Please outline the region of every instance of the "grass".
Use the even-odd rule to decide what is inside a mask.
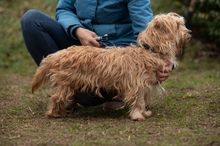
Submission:
[[[80,108],[76,111],[65,118],[57,119],[49,119],[44,116],[49,98],[47,96],[48,88],[44,87],[34,94],[32,94],[30,89],[32,76],[36,68],[36,66],[27,52],[25,48],[21,33],[20,24],[20,19],[24,11],[31,8],[35,8],[43,11],[53,16],[55,6],[57,1],[51,0],[45,1],[41,0],[32,2],[23,0],[8,1],[2,0],[0,3],[0,37],[0,115],[0,145],[8,146],[15,145],[72,145],[76,146],[109,145],[120,146],[118,145],[135,146],[149,145],[164,146],[198,146],[205,145],[209,146],[220,145],[220,73],[219,58],[209,58],[205,55],[197,57],[197,51],[203,44],[195,40],[191,41],[190,45],[186,48],[184,57],[180,62],[179,68],[175,69],[169,79],[163,84],[166,90],[165,94],[154,98],[153,102],[147,107],[154,112],[152,116],[141,122],[136,122],[132,121],[127,118],[127,108],[119,111],[103,111],[101,106],[84,108]],[[158,5],[153,6],[158,8]]]

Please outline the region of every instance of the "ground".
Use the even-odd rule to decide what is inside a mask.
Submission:
[[[0,62],[0,145],[5,146],[19,145],[29,146],[42,145],[87,146],[100,145],[119,146],[123,145],[128,146],[141,146],[145,145],[164,146],[220,146],[220,59],[214,55],[209,55],[200,48],[206,48],[204,44],[198,40],[193,39],[190,43],[184,50],[184,55],[179,62],[179,67],[174,70],[168,80],[162,84],[166,90],[164,94],[154,97],[152,101],[146,108],[153,112],[152,116],[143,121],[131,121],[128,117],[128,108],[116,111],[103,111],[102,106],[81,108],[64,118],[54,119],[48,119],[45,115],[49,99],[48,94],[50,90],[50,86],[44,86],[34,94],[31,93],[31,81],[34,73],[37,67],[26,50],[21,33],[20,22],[21,17],[25,11],[31,8],[39,9],[53,17],[57,1],[52,0],[42,1],[44,0],[32,1],[26,0],[22,1],[0,0]],[[154,10],[157,8],[157,4],[152,1]]]

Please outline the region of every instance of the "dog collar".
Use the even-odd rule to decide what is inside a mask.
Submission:
[[[144,44],[142,45],[146,50],[150,50],[155,53],[160,53],[158,52],[152,47],[151,48],[148,44]]]
[[[157,52],[155,48],[151,47],[147,44],[142,44],[142,45],[146,50],[150,50],[154,53],[159,53],[161,55],[167,55],[169,53],[163,53],[158,51]]]

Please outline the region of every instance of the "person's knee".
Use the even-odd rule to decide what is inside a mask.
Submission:
[[[27,11],[26,11],[24,15],[22,16],[21,21],[21,25],[22,29],[24,29],[28,27],[32,26],[32,24],[34,24],[35,19],[33,19],[37,17],[36,16],[40,14],[40,11],[32,9]]]

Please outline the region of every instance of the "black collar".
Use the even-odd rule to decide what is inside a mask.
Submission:
[[[148,44],[144,44],[142,45],[146,50],[150,50],[154,53],[160,53],[158,52],[152,47],[151,48]]]

